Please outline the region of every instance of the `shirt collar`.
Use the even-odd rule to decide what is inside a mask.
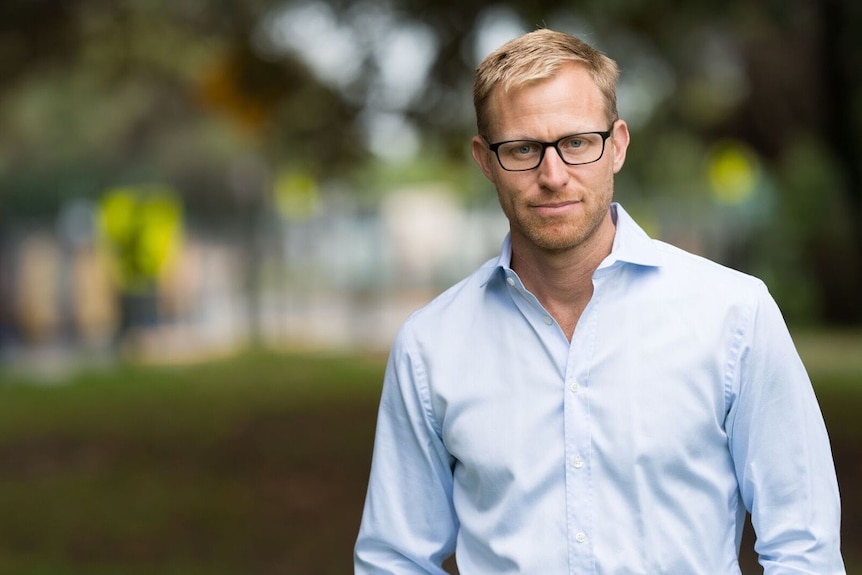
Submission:
[[[649,267],[658,267],[662,265],[662,255],[656,244],[625,210],[619,203],[613,202],[610,207],[616,230],[611,252],[600,265],[599,269],[607,268],[618,262],[627,263]],[[502,245],[501,252],[495,262],[491,265],[487,276],[482,285],[486,284],[496,275],[510,269],[512,251],[510,234],[507,234]]]
[[[616,231],[612,251],[599,266],[601,268],[608,267],[619,261],[647,267],[660,267],[663,263],[662,254],[655,242],[634,220],[619,203],[612,203],[611,210],[616,226]]]

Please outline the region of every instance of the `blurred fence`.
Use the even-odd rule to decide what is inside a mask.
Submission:
[[[175,254],[151,290],[124,290],[117,278],[115,256],[94,231],[71,239],[55,221],[29,226],[20,223],[5,233],[0,252],[0,362],[29,369],[62,370],[69,362],[124,357],[165,362],[183,361],[231,351],[251,342],[276,347],[325,347],[385,349],[405,316],[497,252],[507,226],[497,206],[467,211],[445,187],[429,186],[402,190],[387,197],[374,212],[362,212],[349,199],[341,196],[311,215],[291,219],[267,213],[248,230],[215,228],[187,223]]]

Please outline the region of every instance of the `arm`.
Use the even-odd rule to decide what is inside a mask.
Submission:
[[[361,527],[355,549],[355,573],[360,574],[445,574],[440,564],[454,551],[457,521],[452,504],[452,469],[454,461],[445,448],[431,413],[426,374],[416,354],[411,354],[403,328],[392,350],[386,372],[379,411],[370,478]]]
[[[828,436],[809,378],[796,351],[779,310],[763,286],[748,326],[741,334],[737,378],[737,392],[729,414],[730,445],[744,504],[751,514],[756,536],[755,548],[766,575],[795,573],[838,574],[845,573],[840,551],[840,507],[838,489]]]

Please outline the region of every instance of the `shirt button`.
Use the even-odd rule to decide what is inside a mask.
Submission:
[[[584,464],[584,460],[581,457],[577,456],[573,458],[572,462],[572,466],[577,469],[578,469],[582,468]]]
[[[578,532],[575,536],[575,540],[579,543],[583,543],[586,541],[587,537],[585,533],[583,532]]]
[[[552,325],[553,323],[553,319],[549,316],[545,316],[544,321],[547,325]]]
[[[514,286],[515,282],[513,278],[509,277],[508,277],[506,281],[510,286]]]
[[[571,383],[570,388],[571,392],[576,393],[579,391],[579,385],[577,381]]]

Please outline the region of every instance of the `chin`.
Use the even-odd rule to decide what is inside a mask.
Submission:
[[[541,231],[537,233],[528,234],[527,237],[531,243],[542,250],[554,252],[560,252],[575,248],[584,243],[589,238],[588,234],[569,231],[567,232],[557,232]]]

